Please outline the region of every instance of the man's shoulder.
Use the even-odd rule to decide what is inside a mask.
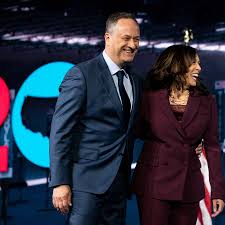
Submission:
[[[82,75],[82,73],[85,77],[87,75],[89,71],[93,71],[92,72],[96,70],[95,68],[98,64],[98,63],[100,60],[101,55],[99,55],[95,57],[86,61],[79,63],[74,66],[67,72],[67,76],[73,76],[78,74]]]
[[[101,61],[101,59],[102,57],[103,59],[102,54],[98,55],[97,56],[86,61],[82,62],[78,64],[77,65],[78,68],[83,69],[87,69],[87,68],[95,66],[95,65]]]

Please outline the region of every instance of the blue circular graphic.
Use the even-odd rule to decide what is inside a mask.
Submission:
[[[23,125],[22,118],[22,109],[25,98],[28,96],[32,97],[47,98],[57,97],[59,93],[58,88],[62,81],[67,71],[75,65],[65,62],[54,62],[42,66],[33,72],[24,82],[19,90],[14,103],[12,114],[12,127],[15,140],[18,147],[21,152],[28,160],[37,165],[41,167],[49,167],[49,139],[47,136],[43,136],[40,132],[35,133],[28,129]]]

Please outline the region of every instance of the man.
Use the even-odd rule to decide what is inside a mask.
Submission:
[[[65,77],[60,87],[60,93],[53,118],[50,139],[50,165],[51,175],[50,186],[54,187],[53,192],[53,204],[56,209],[63,213],[69,212],[69,225],[121,225],[125,224],[125,211],[128,181],[133,143],[131,136],[131,130],[137,112],[140,88],[138,77],[131,72],[125,69],[127,64],[132,62],[139,46],[140,30],[137,22],[131,13],[115,13],[110,16],[106,22],[105,43],[105,48],[102,54],[95,58],[86,62],[80,64],[70,70]]]

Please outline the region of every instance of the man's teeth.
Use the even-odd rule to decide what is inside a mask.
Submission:
[[[133,53],[133,51],[131,50],[124,50],[128,53]]]

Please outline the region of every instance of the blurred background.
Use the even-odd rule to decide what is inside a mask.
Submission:
[[[50,122],[58,92],[58,87],[66,72],[74,65],[100,54],[105,46],[103,38],[106,19],[110,13],[118,11],[126,11],[134,13],[141,28],[141,36],[140,49],[133,64],[135,70],[144,77],[161,51],[172,44],[179,43],[186,43],[198,49],[202,69],[201,76],[205,83],[216,96],[218,108],[219,141],[221,145],[222,162],[225,173],[225,18],[223,2],[218,0],[211,1],[199,0],[182,1],[178,0],[47,0],[40,1],[33,0],[0,0],[0,7],[0,159],[0,225],[19,225],[25,224],[40,225],[46,225],[50,224],[59,225],[64,224],[66,217],[58,214],[52,207],[51,200],[51,191],[48,187],[49,161],[48,151]],[[207,200],[201,204],[203,218],[197,222],[203,225],[225,225],[225,212],[212,221],[207,210]],[[128,201],[127,225],[139,225],[135,197]],[[133,168],[140,152],[142,143],[138,140],[135,146]]]

